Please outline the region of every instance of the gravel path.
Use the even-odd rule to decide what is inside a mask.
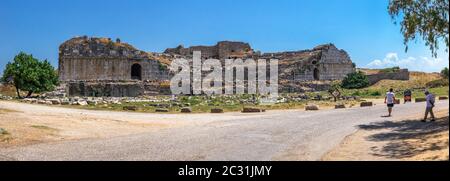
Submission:
[[[410,103],[398,105],[394,108],[394,117],[390,118],[380,117],[386,114],[386,109],[384,105],[377,105],[373,107],[317,111],[313,112],[297,111],[270,111],[260,114],[227,113],[223,114],[183,114],[169,115],[98,111],[91,111],[41,106],[53,111],[53,114],[65,114],[72,111],[79,112],[93,116],[108,117],[112,116],[117,119],[141,121],[163,121],[184,122],[183,126],[172,127],[160,130],[129,135],[97,139],[87,139],[46,143],[14,148],[0,149],[0,157],[21,160],[226,160],[318,160],[327,152],[336,146],[348,135],[356,131],[358,125],[378,121],[393,120],[424,112],[425,103]],[[448,109],[449,101],[438,101],[436,109]]]

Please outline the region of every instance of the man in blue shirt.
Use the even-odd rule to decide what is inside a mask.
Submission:
[[[433,94],[429,93],[429,91],[425,91],[426,99],[426,108],[424,120],[422,120],[422,122],[426,122],[428,115],[429,112],[431,115],[431,122],[434,122],[435,121],[435,117],[433,111],[435,101],[434,96]]]

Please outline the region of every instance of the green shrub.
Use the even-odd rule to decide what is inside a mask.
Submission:
[[[354,89],[363,88],[369,86],[369,82],[368,78],[363,72],[359,71],[358,72],[354,72],[347,75],[343,80],[341,84],[342,87],[348,89]]]
[[[426,82],[426,87],[430,88],[434,88],[439,87],[449,86],[449,79],[437,79],[439,80],[434,80],[427,83]]]
[[[400,71],[400,67],[396,66],[394,67],[381,69],[380,72],[385,73],[391,73],[398,72],[399,69]]]
[[[441,72],[441,75],[443,78],[448,80],[449,78],[449,70],[446,66]]]
[[[352,96],[361,96],[362,95],[360,91],[358,90],[354,92],[353,91]]]
[[[378,91],[373,91],[369,94],[372,96],[381,96],[381,93]]]

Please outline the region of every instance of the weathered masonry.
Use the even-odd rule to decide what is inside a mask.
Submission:
[[[355,71],[355,68],[348,54],[343,50],[338,49],[332,44],[326,44],[315,47],[311,50],[305,50],[289,52],[273,53],[269,53],[263,54],[261,58],[268,59],[274,58],[279,60],[279,76],[281,80],[302,82],[303,81],[339,80],[341,80],[348,74]]]
[[[168,73],[165,68],[166,65],[163,64],[147,53],[136,49],[130,45],[122,43],[118,39],[115,43],[109,39],[103,38],[96,38],[78,37],[67,41],[60,46],[59,59],[59,75],[61,81],[82,80],[86,81],[111,80],[157,80],[168,79]]]
[[[59,70],[60,81],[66,84],[69,96],[112,96],[116,97],[131,96],[138,96],[145,93],[145,83],[151,81],[155,82],[169,80],[169,73],[166,65],[149,53],[138,50],[128,44],[122,42],[118,39],[114,42],[107,38],[89,38],[85,36],[73,38],[65,42],[60,46],[59,57]]]
[[[226,59],[245,58],[253,56],[254,53],[253,50],[248,43],[239,42],[225,41],[222,41],[213,46],[194,46],[185,48],[181,45],[175,48],[170,48],[166,49],[164,53],[169,54],[179,55],[185,57],[189,57],[193,55],[193,51],[201,51],[203,58],[212,58],[221,60]]]
[[[66,91],[69,96],[112,96],[116,97],[131,96],[137,96],[149,94],[170,94],[168,83],[173,73],[168,70],[171,61],[177,58],[191,59],[193,51],[201,51],[203,60],[210,58],[222,60],[229,59],[275,59],[279,59],[279,84],[280,92],[284,90],[297,91],[303,90],[304,85],[313,85],[312,89],[318,89],[325,86],[317,86],[317,81],[341,80],[349,73],[354,72],[355,68],[347,52],[336,48],[333,44],[320,45],[310,50],[305,50],[262,54],[258,51],[254,51],[248,43],[227,41],[222,41],[212,46],[194,46],[186,48],[182,46],[166,49],[164,53],[145,52],[137,49],[130,45],[119,40],[113,41],[109,38],[99,38],[83,36],[73,38],[63,43],[59,48],[59,74],[61,82],[66,85]]]

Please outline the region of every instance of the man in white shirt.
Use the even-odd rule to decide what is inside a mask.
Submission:
[[[388,90],[390,91],[386,93],[385,99],[384,103],[386,103],[388,108],[388,112],[390,114],[386,117],[390,117],[392,112],[392,108],[394,107],[395,101],[395,93],[394,95],[393,90],[392,88]]]
[[[435,121],[435,117],[433,111],[434,105],[435,107],[434,103],[435,103],[434,95],[429,93],[429,91],[425,91],[426,99],[426,108],[424,120],[422,120],[422,122],[426,122],[428,115],[429,112],[431,114],[431,118],[432,118],[431,122],[434,122]]]

